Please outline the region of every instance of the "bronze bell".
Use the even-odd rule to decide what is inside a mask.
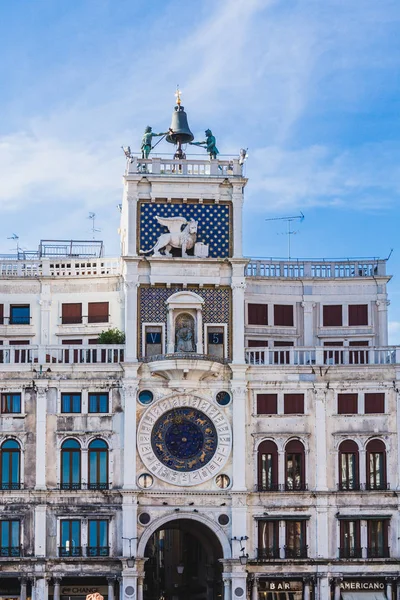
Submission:
[[[172,115],[172,119],[169,133],[166,138],[166,142],[172,143],[178,146],[174,158],[185,158],[181,145],[193,141],[194,137],[189,128],[186,111],[185,113],[184,108],[179,102],[175,107],[175,109]]]

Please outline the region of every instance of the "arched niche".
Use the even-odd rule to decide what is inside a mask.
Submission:
[[[199,354],[203,354],[202,322],[202,308],[204,303],[204,299],[194,292],[186,291],[181,291],[170,296],[166,302],[168,312],[167,327],[167,354],[178,352],[181,353],[193,352]]]

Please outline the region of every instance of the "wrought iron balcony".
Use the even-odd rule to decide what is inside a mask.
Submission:
[[[70,491],[81,490],[82,488],[82,483],[80,482],[61,482],[60,485],[60,490],[66,491]]]
[[[105,557],[109,556],[110,552],[110,550],[109,546],[87,546],[86,551],[86,555],[89,557]]]
[[[282,487],[280,484],[276,483],[268,483],[266,484],[257,484],[256,489],[259,492],[275,492],[280,491]]]
[[[60,546],[59,549],[59,556],[62,557],[81,557],[82,555],[82,546],[68,547],[64,546]]]
[[[362,558],[362,548],[360,547],[340,547],[339,550],[339,558],[342,559],[358,558]]]
[[[390,484],[387,482],[382,482],[370,482],[366,484],[364,489],[368,491],[381,491],[390,490]]]
[[[338,491],[345,491],[356,492],[361,490],[362,489],[362,485],[358,482],[341,482],[337,484],[337,487]]]
[[[18,482],[1,482],[0,485],[0,489],[1,491],[12,490],[18,490],[22,489],[22,483]]]
[[[21,546],[1,546],[0,549],[0,557],[19,557],[22,555],[22,551]]]
[[[308,491],[308,484],[303,482],[297,482],[293,481],[295,482],[286,482],[283,487],[282,485],[282,490],[286,492],[297,492]]]
[[[99,483],[93,482],[92,483],[80,482],[74,483],[68,482],[59,484],[59,489],[63,491],[103,491],[111,489],[111,483],[107,482],[108,483],[98,482]]]
[[[379,547],[373,546],[375,547],[367,547],[367,558],[373,559],[380,558],[389,558],[390,556],[390,547]]]
[[[296,547],[291,547],[286,545],[284,546],[285,554],[285,558],[296,559],[302,559],[307,558],[308,554],[308,546],[304,545]]]
[[[265,548],[257,548],[257,560],[260,561],[270,560],[275,559],[279,559],[280,557],[280,551],[279,547],[275,547]]]

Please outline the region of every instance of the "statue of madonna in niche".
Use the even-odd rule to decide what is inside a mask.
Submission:
[[[176,320],[175,327],[176,348],[176,352],[184,353],[187,352],[195,352],[194,337],[194,318],[189,314],[180,314]]]

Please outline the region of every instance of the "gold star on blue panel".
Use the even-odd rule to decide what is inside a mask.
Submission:
[[[209,256],[216,258],[224,258],[229,256],[229,206],[221,204],[213,204],[209,205],[197,204],[178,204],[164,203],[152,204],[144,202],[140,204],[140,248],[145,252],[150,251],[155,244],[159,236],[167,231],[166,227],[161,226],[155,218],[156,216],[165,217],[181,216],[189,220],[192,218],[198,221],[197,237],[197,241],[202,242],[209,245]]]

